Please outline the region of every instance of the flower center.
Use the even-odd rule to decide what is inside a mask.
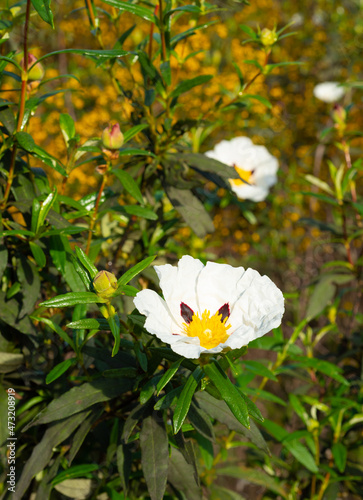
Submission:
[[[210,311],[206,310],[202,313],[201,319],[197,313],[194,313],[190,322],[183,324],[185,333],[190,337],[198,337],[200,340],[200,345],[207,349],[213,348],[226,341],[229,336],[227,332],[231,325],[226,326],[226,322],[229,316],[224,314],[221,310],[217,311],[214,315],[210,317]]]
[[[230,182],[234,185],[241,185],[246,183],[242,181],[245,181],[249,183],[249,184],[253,184],[253,182],[251,178],[253,175],[253,169],[252,171],[248,171],[234,165],[234,167],[241,179],[230,179]]]

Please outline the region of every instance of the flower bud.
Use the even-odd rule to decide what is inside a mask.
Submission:
[[[111,273],[103,270],[98,273],[95,277],[93,281],[93,286],[94,290],[99,297],[106,299],[110,298],[113,295],[117,288],[117,280],[115,276]]]
[[[43,67],[41,63],[39,63],[32,67],[30,71],[28,71],[28,80],[39,81],[41,81],[44,77],[45,72]],[[28,68],[34,64],[37,60],[37,58],[32,54],[28,54],[28,61],[27,68]],[[22,59],[21,64],[21,66],[25,69],[24,59]]]
[[[343,106],[339,105],[340,104],[335,104],[333,109],[332,116],[335,123],[340,125],[345,124],[347,116],[347,113]]]
[[[260,34],[260,38],[261,42],[265,47],[269,47],[273,45],[278,39],[278,37],[275,31],[276,30],[269,30],[268,28],[264,28]]]
[[[103,130],[102,137],[102,143],[104,148],[108,150],[115,150],[119,149],[123,145],[124,137],[121,131],[118,122],[114,126],[110,125]]]

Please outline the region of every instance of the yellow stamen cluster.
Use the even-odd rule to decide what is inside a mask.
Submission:
[[[245,181],[251,184],[252,183],[251,178],[253,174],[252,171],[243,170],[243,169],[236,166],[235,165],[235,169],[239,175],[241,179],[231,179],[230,182],[234,185],[241,185],[245,183],[242,181]]]
[[[229,336],[226,331],[232,326],[230,325],[226,326],[227,317],[222,321],[222,314],[217,313],[210,317],[210,311],[206,310],[202,313],[201,319],[198,314],[199,313],[193,314],[192,321],[188,324],[184,323],[184,332],[190,337],[198,337],[200,340],[200,345],[207,349],[213,348],[226,341]]]

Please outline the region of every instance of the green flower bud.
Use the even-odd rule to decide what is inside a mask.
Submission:
[[[268,28],[264,28],[261,33],[260,36],[261,43],[266,47],[269,47],[273,45],[278,39],[278,37],[275,31],[276,30],[269,30]]]
[[[43,67],[41,63],[39,63],[32,67],[30,71],[28,71],[28,80],[39,81],[41,81],[44,77],[45,72]],[[27,68],[30,68],[37,60],[37,58],[32,54],[28,54],[28,61]],[[24,59],[22,59],[21,64],[22,67],[25,68]]]
[[[115,276],[111,273],[103,270],[98,273],[95,277],[93,281],[93,286],[94,290],[98,296],[105,299],[109,298],[113,295],[117,288],[117,280]]]
[[[114,126],[110,125],[103,130],[102,137],[102,143],[104,148],[108,150],[116,150],[122,147],[124,141],[124,137],[121,131],[118,122]]]

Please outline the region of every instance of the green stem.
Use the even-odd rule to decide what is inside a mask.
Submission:
[[[87,256],[89,253],[91,243],[92,239],[92,235],[95,224],[97,218],[98,210],[102,194],[106,184],[107,180],[107,171],[103,176],[103,178],[99,191],[96,201],[95,206],[90,223],[90,225],[88,235],[87,244],[85,252]]]

